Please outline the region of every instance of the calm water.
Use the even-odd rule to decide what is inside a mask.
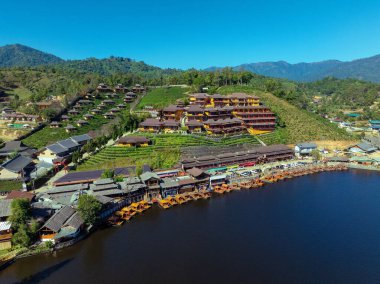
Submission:
[[[375,172],[352,171],[346,172],[326,173],[299,178],[271,185],[259,191],[242,191],[204,201],[199,201],[165,211],[155,208],[136,218],[124,226],[100,231],[81,243],[52,255],[38,256],[18,261],[0,273],[0,283],[172,283],[376,283],[380,283],[380,174]]]

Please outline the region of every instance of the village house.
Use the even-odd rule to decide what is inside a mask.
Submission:
[[[149,138],[141,136],[124,136],[126,137],[122,137],[116,141],[116,146],[129,147],[144,147],[148,146],[151,142],[151,141]]]
[[[65,206],[55,213],[42,227],[39,231],[41,241],[51,241],[55,243],[62,241],[71,239],[77,237],[80,233],[84,225],[84,222],[79,213],[75,211],[71,206]]]
[[[126,105],[124,104],[119,104],[118,103],[117,108],[121,109],[125,109],[126,107]]]
[[[180,127],[180,123],[178,121],[172,120],[166,120],[162,122],[163,128],[163,129],[165,133],[172,133],[178,131]]]
[[[121,93],[125,92],[126,89],[123,84],[117,84],[114,88],[114,92],[119,93]]]
[[[53,185],[59,187],[68,185],[81,184],[88,184],[92,183],[97,180],[100,179],[104,171],[105,170],[95,170],[91,171],[75,172],[70,172],[53,182]],[[115,168],[113,173],[117,176],[128,177],[132,175],[136,172],[136,167],[132,166],[128,167]]]
[[[211,106],[214,107],[221,107],[228,106],[230,104],[230,100],[229,97],[218,94],[214,94],[209,96]]]
[[[88,121],[84,120],[78,120],[76,123],[78,127],[81,127],[89,124]]]
[[[141,86],[140,84],[136,84],[136,85],[132,87],[132,92],[137,93],[141,93],[145,92],[145,87]]]
[[[11,225],[12,227],[12,223],[8,221],[0,221],[0,251],[2,250],[11,249],[12,245],[12,236],[13,238],[12,230]]]
[[[198,105],[193,104],[195,105],[190,105],[186,110],[186,116],[188,121],[194,121],[192,120],[203,121],[204,119],[204,112],[205,112],[204,108],[203,108]]]
[[[300,143],[296,144],[294,150],[295,148],[295,153],[301,155],[309,155],[313,152],[312,151],[317,149],[317,145],[314,143],[308,142],[304,142],[306,143]]]
[[[162,111],[162,115],[164,120],[172,120],[179,121],[181,118],[184,109],[175,105],[169,105],[169,106],[164,108]]]
[[[103,114],[104,118],[108,119],[112,119],[115,118],[115,114],[111,113],[112,112],[108,112]]]
[[[179,185],[178,181],[172,178],[163,178],[160,184],[162,198],[165,198],[169,196],[174,196],[178,194],[179,186]]]
[[[193,133],[197,133],[202,132],[203,127],[203,123],[196,120],[190,120],[185,123],[185,125],[188,129],[188,132]]]
[[[32,159],[28,157],[18,154],[13,158],[7,161],[0,165],[0,180],[14,180],[19,178],[28,179],[31,171],[34,169],[34,164]]]
[[[68,111],[68,114],[71,115],[78,115],[79,113],[79,111],[75,109],[72,109]]]
[[[0,117],[1,119],[6,121],[23,122],[31,122],[35,123],[40,122],[42,121],[42,117],[38,115],[32,115],[20,113],[2,113]]]
[[[221,134],[237,134],[241,133],[245,131],[245,127],[242,125],[242,121],[240,119],[234,118],[231,119],[227,118],[228,119],[210,120],[204,121],[204,127],[208,134],[220,135]]]
[[[163,123],[156,119],[149,118],[147,119],[141,123],[140,122],[139,128],[141,131],[150,132],[154,132],[156,133],[160,131],[162,127]]]
[[[95,117],[91,114],[86,114],[83,116],[85,120],[90,120],[94,118]]]
[[[116,103],[112,100],[108,99],[104,100],[103,99],[103,104],[106,105],[113,105]]]
[[[190,104],[193,105],[205,106],[209,104],[210,104],[210,99],[208,94],[206,93],[193,93],[195,94],[190,94],[189,97]]]
[[[112,90],[106,85],[107,84],[102,83],[101,83],[97,86],[96,90],[99,92],[108,92]]]
[[[354,154],[369,154],[374,152],[378,149],[377,148],[373,146],[373,145],[366,141],[362,141],[362,142],[355,145],[351,147],[349,147],[348,151]]]
[[[66,121],[64,122],[69,121],[70,118],[68,117],[70,116],[64,115],[61,116],[61,121]]]
[[[50,128],[58,128],[62,125],[60,123],[56,121],[52,121],[50,124]]]
[[[372,130],[376,131],[380,131],[380,120],[369,120],[369,123]]]
[[[7,157],[12,154],[17,153],[23,156],[29,156],[29,157],[33,156],[36,152],[36,150],[31,148],[27,146],[21,141],[7,141],[9,142],[5,142],[4,147],[0,149],[0,159],[3,158]]]
[[[70,153],[69,149],[63,146],[58,143],[54,143],[45,147],[45,149],[40,152],[38,156],[39,161],[44,161],[50,164],[54,164],[56,160],[57,161],[61,162],[69,157]]]
[[[152,200],[153,199],[159,198],[160,194],[160,187],[161,179],[156,173],[152,172],[146,172],[140,175],[141,182],[142,181],[147,187],[147,192],[148,198]]]
[[[97,115],[101,113],[101,110],[97,109],[92,109],[91,112],[93,115]]]
[[[126,95],[123,100],[125,103],[132,103],[134,100],[134,98],[129,95]]]

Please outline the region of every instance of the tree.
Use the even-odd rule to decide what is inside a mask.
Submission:
[[[314,159],[318,161],[319,160],[321,159],[321,155],[318,149],[314,149],[311,153],[311,155]]]
[[[73,163],[77,164],[80,158],[80,153],[79,151],[75,151],[74,153],[73,151],[72,157],[71,159]]]
[[[98,214],[100,211],[102,206],[101,206],[100,202],[96,200],[93,196],[85,194],[81,195],[78,200],[78,211],[86,224],[90,225],[94,224],[97,220]]]
[[[25,224],[23,224],[19,226],[17,230],[13,235],[12,237],[12,241],[14,245],[19,245],[23,247],[27,247],[29,246],[31,242],[31,238],[29,233],[29,229],[27,225]]]
[[[108,169],[104,170],[104,171],[101,176],[101,178],[113,178],[114,176],[115,175],[113,170]]]
[[[23,225],[25,225],[30,218],[31,217],[30,212],[30,204],[28,200],[26,199],[14,199],[11,203],[11,214],[8,219],[12,224],[12,228],[16,231]]]

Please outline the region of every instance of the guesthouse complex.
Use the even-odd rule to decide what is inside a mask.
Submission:
[[[189,95],[189,100],[190,104],[186,107],[181,105],[171,105],[163,109],[159,118],[155,119],[147,119],[140,124],[140,130],[146,132],[159,133],[157,132],[172,133],[184,129],[190,133],[205,132],[210,135],[243,134],[241,133],[260,134],[267,133],[273,131],[276,125],[276,116],[269,108],[262,104],[257,96],[250,95],[243,93],[235,93],[225,96],[217,94],[211,95],[204,93],[196,93]]]

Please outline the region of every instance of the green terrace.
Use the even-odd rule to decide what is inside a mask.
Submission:
[[[244,144],[259,145],[258,140],[253,136],[247,135],[239,137],[229,137],[223,138],[219,141],[214,141],[206,137],[198,136],[175,134],[162,134],[157,136],[149,135],[143,135],[149,137],[152,141],[152,145],[147,147],[141,147],[137,148],[133,147],[124,147],[114,146],[108,147],[91,157],[77,168],[80,170],[86,170],[104,168],[109,168],[137,164],[149,164],[154,168],[169,168],[174,166],[178,161],[180,157],[180,149],[182,148],[194,146],[224,146]],[[160,163],[161,158],[164,160]]]
[[[52,128],[48,125],[39,131],[35,133],[23,140],[23,142],[27,145],[38,149],[55,142],[61,140],[68,138],[71,136],[83,134],[87,133],[92,130],[98,130],[104,125],[108,124],[111,120],[104,117],[103,114],[107,112],[112,108],[115,108],[117,104],[123,103],[124,95],[120,94],[118,98],[112,98],[116,105],[111,105],[107,106],[102,110],[100,114],[91,114],[95,117],[89,120],[87,120],[88,124],[79,127],[75,124],[79,120],[84,120],[83,115],[90,113],[90,110],[96,108],[105,98],[104,94],[100,100],[99,98],[92,100],[94,104],[87,105],[80,109],[78,115],[69,115],[69,121],[60,121],[61,125],[59,128]],[[72,125],[78,128],[77,129],[69,133],[66,132],[65,127],[68,125]],[[126,109],[122,110],[116,116],[124,114],[129,111],[128,103],[126,105]]]

